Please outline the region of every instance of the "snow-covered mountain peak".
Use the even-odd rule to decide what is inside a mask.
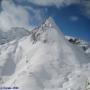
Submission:
[[[45,25],[50,27],[55,26],[56,26],[54,19],[51,17],[50,17],[46,20]]]
[[[50,17],[47,19],[46,20],[39,28],[42,30],[46,30],[50,28],[55,28],[57,30],[58,27],[57,26],[53,18],[51,17]]]
[[[31,34],[30,34],[33,42],[36,43],[36,41],[49,42],[50,43],[51,42],[60,40],[60,42],[64,42],[63,38],[64,40],[64,35],[63,34],[59,28],[56,24],[53,18],[49,17],[43,24],[40,25],[42,26],[40,26],[34,30],[31,31]]]
[[[13,42],[10,42],[6,44],[0,46],[0,86],[4,87],[7,86],[16,86],[20,89],[18,90],[86,90],[89,85],[90,71],[90,60],[82,50],[72,44],[71,44],[65,39],[63,34],[59,31],[62,29],[59,29],[57,25],[56,25],[54,21],[50,16],[50,18],[46,20],[46,22],[39,27],[34,30],[30,31],[30,34],[28,35],[25,34],[23,37]]]

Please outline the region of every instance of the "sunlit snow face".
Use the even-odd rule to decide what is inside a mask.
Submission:
[[[81,10],[83,14],[84,15],[88,17],[90,20],[90,0],[80,0]]]

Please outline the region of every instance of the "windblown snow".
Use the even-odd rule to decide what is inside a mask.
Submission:
[[[23,28],[14,27],[12,28],[10,29],[12,30],[4,31],[0,30],[0,45],[3,44],[7,43],[14,40],[15,39],[19,40],[21,38],[25,36],[27,36],[31,33],[29,31]]]
[[[68,42],[65,38],[63,34],[56,24],[52,18],[50,18],[46,20],[46,22],[39,27],[34,30],[30,31],[29,35],[28,36],[26,32],[24,32],[23,37],[19,38],[19,39],[15,37],[13,40],[9,40],[7,43],[0,45],[0,87],[11,87],[15,86],[18,87],[18,90],[90,90],[90,59],[82,49]]]

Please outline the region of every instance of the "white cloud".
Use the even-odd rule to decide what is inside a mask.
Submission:
[[[90,18],[90,0],[14,0],[20,3],[22,3],[22,2],[30,2],[30,3],[36,4],[36,5],[40,5],[40,6],[51,6],[53,5],[57,7],[64,7],[64,6],[67,6],[72,4],[79,4],[81,8],[81,11],[82,11],[83,15],[85,15],[86,17]],[[80,5],[81,4],[81,5]]]
[[[58,7],[60,7],[64,5],[69,5],[73,3],[75,3],[78,1],[76,0],[77,1],[73,0],[14,0],[18,2],[19,2],[18,6],[17,4],[16,6],[14,2],[13,1],[13,0],[2,0],[1,4],[2,10],[0,13],[0,29],[6,30],[11,28],[12,27],[20,27],[31,28],[32,30],[33,26],[30,24],[33,23],[35,24],[36,23],[40,24],[45,18],[45,11],[42,9],[36,9],[35,7],[35,9],[30,6],[25,6],[27,7],[21,5],[20,2],[29,2],[39,5],[45,6],[54,5]],[[31,14],[32,11],[33,15]],[[31,12],[29,12],[30,10]]]
[[[40,8],[39,9],[37,8],[33,8],[29,6],[24,6],[25,9],[26,7],[27,11],[28,9],[30,13],[32,12],[34,14],[30,14],[31,19],[30,17],[30,22],[35,24],[36,22],[36,25],[39,25],[44,21],[45,17],[46,14],[44,14],[48,11],[47,10],[45,7],[44,9]]]
[[[79,19],[79,17],[77,16],[70,16],[69,19],[71,21],[78,21]]]
[[[7,30],[11,28],[12,27],[22,27],[32,29],[35,27],[31,25],[33,24],[31,23],[39,23],[39,25],[42,21],[44,17],[44,13],[46,13],[42,10],[44,9],[35,9],[30,6],[24,6],[20,4],[19,5],[15,5],[15,3],[11,0],[2,0],[1,7],[2,7],[2,11],[0,13],[0,29],[5,30]],[[32,12],[33,14],[34,15],[31,14]]]
[[[82,1],[81,2],[81,10],[85,16],[87,16],[90,20],[90,0],[84,0]]]
[[[50,6],[54,5],[58,7],[61,7],[67,5],[78,3],[80,0],[17,0],[15,1],[22,2],[26,2],[24,1],[28,2],[35,3],[33,4],[44,6]]]
[[[26,9],[21,6],[17,6],[10,0],[3,0],[1,4],[2,10],[2,12],[0,14],[0,28],[4,30],[6,30],[12,27],[24,27],[29,28],[29,22],[28,17],[29,19],[29,14]],[[30,27],[31,29],[31,26]]]
[[[23,0],[23,1],[27,1],[37,5],[46,6],[52,6],[53,5],[57,7],[62,7],[67,6],[73,4],[79,4],[80,5],[81,3],[81,6],[80,6],[84,15],[90,19],[90,0]],[[74,17],[75,18],[71,18],[74,20],[78,19]],[[18,0],[16,1],[21,1],[22,2],[22,0]]]

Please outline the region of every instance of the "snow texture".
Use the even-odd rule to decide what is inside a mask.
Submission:
[[[87,56],[84,51],[75,45],[72,44],[67,41],[69,40],[66,40],[63,34],[56,24],[55,24],[54,20],[50,17],[50,18],[46,20],[46,22],[39,27],[34,30],[31,31],[29,35],[26,36],[22,34],[24,36],[23,37],[18,39],[14,39],[11,41],[2,45],[0,45],[0,87],[7,86],[15,86],[19,87],[19,90],[90,90],[90,58],[88,57]]]

